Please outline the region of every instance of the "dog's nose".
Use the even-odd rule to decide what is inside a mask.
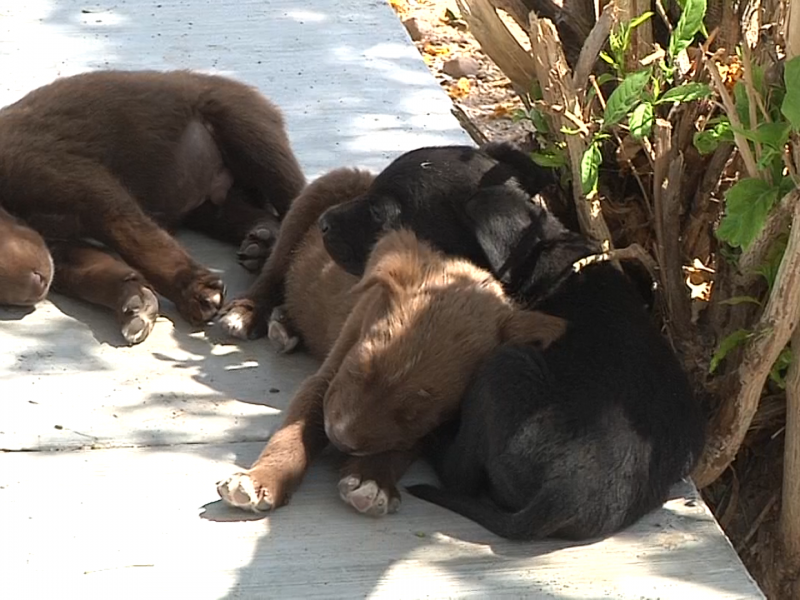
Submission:
[[[336,425],[331,425],[330,421],[326,418],[325,423],[325,433],[331,443],[340,451],[349,454],[355,452],[355,448],[352,446],[344,442],[341,438],[341,427],[337,427]]]
[[[46,278],[39,272],[34,270],[31,274],[32,285],[32,289],[34,293],[37,297],[43,295],[47,288],[48,283]]]
[[[318,227],[322,234],[324,234],[328,232],[330,228],[330,223],[325,212],[318,218]]]

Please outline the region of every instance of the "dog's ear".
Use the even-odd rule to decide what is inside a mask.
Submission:
[[[482,188],[465,203],[463,212],[460,216],[464,223],[473,233],[492,271],[497,275],[521,240],[531,229],[539,226],[538,219],[534,219],[534,212],[543,210],[533,203],[523,191],[512,184]]]
[[[507,315],[501,325],[501,337],[505,343],[520,344],[538,343],[545,348],[558,339],[565,333],[568,324],[564,319],[547,314],[540,311],[532,310],[512,309]]]
[[[399,230],[389,232],[381,238],[375,246],[371,254],[362,280],[353,287],[352,291],[356,293],[362,293],[375,285],[382,285],[392,298],[399,296],[403,290],[416,289],[424,277],[424,271],[429,260],[429,256],[432,251],[428,245],[418,240],[414,233],[407,230]]]

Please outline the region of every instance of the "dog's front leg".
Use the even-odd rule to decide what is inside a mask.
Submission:
[[[247,471],[235,474],[217,484],[217,489],[222,499],[233,506],[258,512],[271,510],[287,503],[292,493],[300,483],[311,462],[324,448],[328,443],[323,424],[323,398],[329,384],[329,379],[318,373],[305,380],[290,404],[283,424],[271,438],[259,457]]]
[[[331,381],[341,366],[346,355],[357,341],[360,335],[361,317],[357,314],[352,314],[345,323],[337,340],[323,364],[315,374],[305,380],[289,405],[283,424],[271,438],[259,457],[249,470],[234,475],[217,483],[217,491],[224,501],[234,506],[259,512],[277,508],[288,502],[290,495],[300,483],[312,460],[324,449],[328,442],[324,429],[323,400]]]
[[[341,477],[338,486],[340,496],[344,502],[352,506],[361,513],[369,516],[378,517],[398,511],[401,499],[397,484],[400,479],[419,454],[415,449],[410,451],[393,451],[364,457],[350,457],[342,468]]]

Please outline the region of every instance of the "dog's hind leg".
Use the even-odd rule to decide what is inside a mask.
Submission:
[[[114,311],[120,326],[122,336],[130,344],[140,343],[149,336],[158,315],[158,301],[156,295],[140,273],[100,248],[82,243],[56,243],[51,246],[55,265],[54,289],[60,293],[106,307]]]
[[[208,78],[209,85],[198,109],[201,116],[210,127],[212,135],[219,148],[226,166],[232,174],[235,183],[246,189],[255,191],[257,205],[263,208],[269,204],[276,209],[279,216],[283,217],[288,211],[292,201],[301,191],[305,185],[305,178],[290,145],[280,110],[257,91],[247,85],[212,76]]]
[[[95,165],[73,164],[71,173],[40,187],[39,193],[58,193],[63,196],[62,204],[70,209],[81,221],[83,235],[97,240],[118,253],[122,259],[140,272],[156,291],[173,302],[182,316],[191,323],[198,325],[206,322],[214,316],[222,304],[224,289],[221,279],[191,258],[178,242],[144,213],[136,201],[112,174]],[[59,231],[53,231],[52,237],[59,240]]]
[[[328,207],[348,201],[366,191],[374,177],[366,171],[342,168],[330,172],[313,181],[294,202],[291,209],[283,221],[277,241],[264,267],[245,295],[227,304],[221,312],[220,322],[224,330],[234,337],[245,338],[259,337],[266,334],[270,312],[284,302],[284,281],[292,261],[292,255],[311,228],[316,226],[317,219]]]
[[[352,506],[361,513],[369,516],[378,517],[397,511],[402,501],[396,484],[419,454],[415,451],[394,451],[375,455],[360,457],[349,457],[342,469],[338,488],[340,496],[344,502]]]

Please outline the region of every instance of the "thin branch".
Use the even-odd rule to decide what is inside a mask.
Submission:
[[[485,144],[488,140],[487,136],[482,132],[478,126],[466,113],[460,106],[454,104],[450,111],[456,118],[462,127],[476,144],[481,145]]]
[[[606,42],[610,32],[617,23],[618,19],[617,3],[613,0],[605,6],[602,14],[595,24],[585,41],[574,69],[573,85],[576,90],[585,90],[587,86],[587,81],[592,71],[598,56]]]
[[[737,147],[741,155],[749,176],[755,178],[759,178],[759,173],[748,142],[741,134],[735,130],[743,130],[741,122],[738,117],[734,104],[722,81],[720,73],[716,63],[712,60],[708,60],[706,66],[717,92],[722,100],[725,111],[734,129],[734,139]]]
[[[646,268],[653,281],[658,281],[658,264],[646,250],[636,242],[623,248],[618,248],[611,251],[592,255],[583,258],[577,261],[573,265],[573,269],[576,273],[588,265],[600,262],[619,260],[637,260]]]

